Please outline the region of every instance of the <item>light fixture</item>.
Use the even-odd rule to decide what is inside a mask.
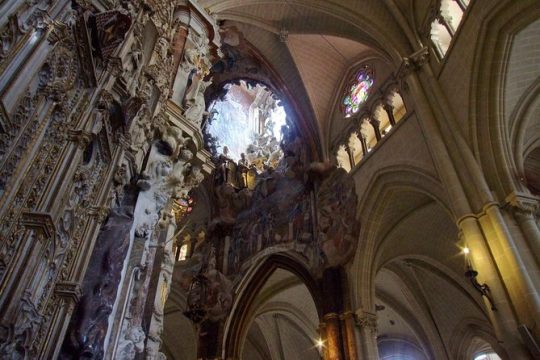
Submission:
[[[473,267],[469,256],[470,254],[470,249],[467,247],[463,248],[463,253],[465,254],[466,262],[466,268],[465,275],[470,281],[474,288],[483,296],[487,298],[490,304],[493,311],[496,311],[497,309],[490,294],[489,286],[485,282],[484,284],[480,284],[477,279],[478,273]]]
[[[320,338],[316,340],[316,346],[319,350],[323,350],[322,349],[324,345],[324,341]]]

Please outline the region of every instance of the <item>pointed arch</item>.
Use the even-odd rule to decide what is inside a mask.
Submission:
[[[322,298],[319,284],[308,270],[306,264],[300,259],[293,254],[283,253],[274,253],[259,261],[247,271],[242,281],[236,290],[236,296],[229,315],[224,326],[223,347],[223,358],[240,358],[241,343],[247,330],[250,320],[249,316],[249,311],[252,307],[256,298],[260,291],[274,272],[278,269],[282,269],[288,271],[296,276],[305,284],[311,295],[315,305],[319,318],[322,316]]]
[[[378,247],[376,230],[377,224],[376,218],[378,213],[387,206],[393,192],[403,192],[407,191],[426,196],[434,201],[443,208],[450,218],[454,219],[449,201],[446,196],[446,191],[440,181],[430,174],[412,164],[402,164],[402,165],[383,168],[375,173],[363,194],[359,194],[360,200],[358,204],[357,212],[360,216],[363,225],[359,234],[358,245],[352,266],[351,287],[356,298],[350,300],[355,308],[370,308],[374,306],[372,297],[373,281],[373,272],[362,269],[374,269],[374,258]]]
[[[505,119],[504,107],[506,75],[509,68],[509,59],[512,52],[512,43],[519,32],[538,19],[540,15],[540,9],[538,2],[525,0],[520,2],[506,1],[501,1],[485,19],[480,31],[478,45],[475,51],[473,74],[477,75],[471,79],[471,119],[470,123],[474,149],[476,156],[479,160],[491,188],[502,199],[516,189],[525,189],[518,176],[518,167],[513,152],[516,146],[516,142],[519,138],[513,137],[509,119]]]

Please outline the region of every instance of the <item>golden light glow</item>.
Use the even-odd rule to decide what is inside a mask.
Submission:
[[[463,252],[466,256],[467,255],[470,253],[470,249],[468,247],[464,247],[466,248],[463,248]]]
[[[320,338],[316,340],[316,344],[317,348],[322,349],[322,348],[324,345],[324,341]]]

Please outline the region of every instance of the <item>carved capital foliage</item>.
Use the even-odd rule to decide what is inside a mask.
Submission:
[[[56,283],[54,291],[57,296],[75,304],[78,303],[82,295],[81,287],[79,283],[75,282],[65,281],[60,281]]]
[[[540,198],[529,194],[513,192],[505,199],[507,205],[511,206],[511,207],[515,215],[523,217],[532,218],[537,215],[540,209]]]
[[[369,312],[362,310],[364,309],[360,309],[355,312],[356,323],[360,328],[364,328],[370,331],[375,335],[377,332],[377,315],[374,313]]]

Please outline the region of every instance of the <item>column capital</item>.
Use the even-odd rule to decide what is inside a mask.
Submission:
[[[66,281],[60,281],[56,283],[54,291],[56,295],[66,300],[71,301],[75,304],[78,303],[82,295],[80,284],[76,282]]]
[[[380,121],[375,115],[374,113],[370,118],[369,122],[374,126],[378,126],[377,127],[380,125]]]
[[[419,50],[415,52],[407,57],[404,57],[396,75],[397,78],[402,79],[407,76],[413,72],[417,71],[425,64],[429,61],[429,51],[427,47],[424,47]]]
[[[376,313],[369,312],[362,309],[359,309],[355,311],[355,313],[356,323],[358,327],[363,328],[370,330],[373,334],[377,334],[377,317]]]
[[[393,111],[394,107],[394,106],[387,101],[384,101],[382,105],[384,110],[391,112]]]
[[[540,206],[540,198],[530,194],[521,193],[517,192],[511,192],[505,199],[505,204],[511,206],[513,211],[518,215],[523,215],[529,217],[531,217],[538,213]]]
[[[76,130],[72,129],[67,129],[66,134],[67,139],[75,143],[79,149],[84,150],[85,150],[94,138],[95,136],[91,132],[84,130],[80,129]]]

